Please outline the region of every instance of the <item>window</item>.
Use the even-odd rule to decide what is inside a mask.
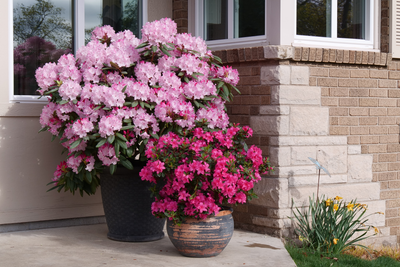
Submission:
[[[14,71],[12,88],[10,94],[15,101],[33,100],[38,99],[36,91],[38,87],[35,77],[35,70],[48,62],[56,62],[62,54],[73,52],[90,40],[90,33],[96,26],[110,25],[117,31],[128,29],[139,37],[142,19],[142,1],[138,0],[10,0],[12,4],[13,18],[13,64]]]
[[[208,45],[213,48],[224,47],[234,45],[240,46],[247,43],[252,45],[257,42],[265,41],[266,37],[265,29],[266,19],[266,0],[195,0],[195,22],[196,26],[194,31],[196,36],[200,36],[206,40]]]
[[[296,32],[295,43],[322,44],[328,42],[339,45],[342,47],[347,46],[353,48],[373,48],[374,27],[373,23],[374,19],[373,11],[374,7],[374,0],[297,0],[296,25]]]

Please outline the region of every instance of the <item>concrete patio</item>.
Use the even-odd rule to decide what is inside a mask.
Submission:
[[[0,233],[0,266],[11,267],[83,266],[88,267],[110,266],[114,267],[125,266],[155,266],[159,267],[166,266],[248,266],[260,266],[287,267],[296,266],[294,262],[289,255],[280,239],[260,234],[238,230],[235,230],[233,237],[229,244],[219,256],[210,258],[190,258],[182,256],[177,252],[167,236],[160,240],[152,242],[136,243],[117,242],[107,239],[107,226],[103,224],[67,227]]]

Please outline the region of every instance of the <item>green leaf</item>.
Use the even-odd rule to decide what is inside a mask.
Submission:
[[[133,101],[131,106],[134,107],[135,107],[140,103],[137,101]]]
[[[126,125],[128,126],[124,126],[120,129],[122,130],[126,130],[134,128],[134,125]]]
[[[112,110],[111,109],[107,107],[103,107],[103,110],[108,111]]]
[[[226,82],[220,81],[217,86],[217,89],[221,88],[225,83]]]
[[[57,136],[56,135],[52,135],[51,143],[52,142],[53,142]]]
[[[115,139],[115,135],[112,135],[107,138],[108,143],[112,144],[113,143]]]
[[[133,166],[131,162],[128,160],[124,160],[119,162],[126,168],[130,170],[133,170]]]
[[[153,52],[157,52],[157,48],[158,50],[157,46],[154,45],[151,47]]]
[[[115,172],[117,168],[116,164],[113,164],[109,166],[110,172],[110,173],[112,176]]]
[[[159,137],[157,133],[151,132],[150,134],[153,138],[158,139],[159,139]]]
[[[133,156],[133,149],[131,148],[127,148],[126,151],[126,153],[129,158]]]
[[[82,139],[79,139],[75,141],[71,144],[70,149],[72,149],[78,146],[82,141]]]
[[[41,128],[38,133],[46,131],[51,128],[48,126],[44,126],[46,127]]]
[[[60,141],[61,144],[69,141],[69,139],[65,138]]]
[[[140,44],[135,48],[138,49],[142,48],[148,45],[148,42],[145,42]]]
[[[121,147],[124,149],[128,149],[127,148],[126,142],[119,140],[121,139],[116,139],[116,141],[119,145]]]
[[[98,143],[96,146],[96,148],[98,148],[104,145],[107,141],[107,139],[106,138],[102,138]]]
[[[58,103],[61,105],[63,105],[69,102],[68,100],[63,100]]]
[[[117,132],[115,135],[116,135],[116,137],[125,142],[129,142],[128,141],[125,137],[125,136],[120,133]]]
[[[189,77],[184,76],[186,77],[183,78],[186,83],[189,83],[191,81],[187,78]]]
[[[115,150],[115,153],[118,158],[119,155],[120,147],[119,142],[115,142],[114,146]]]
[[[98,110],[103,106],[97,106],[92,110],[96,111],[94,110]]]
[[[165,49],[162,47],[161,46],[161,50],[162,52],[170,57],[172,57],[170,53]]]

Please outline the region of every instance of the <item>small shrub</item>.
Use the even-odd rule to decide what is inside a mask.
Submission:
[[[301,211],[296,207],[293,211],[294,215],[291,219],[295,222],[295,232],[304,245],[316,251],[333,254],[337,254],[354,246],[366,247],[357,243],[369,237],[367,234],[372,227],[375,231],[374,236],[380,231],[372,225],[366,225],[368,217],[376,213],[365,215],[367,208],[367,204],[360,204],[353,200],[347,203],[339,196],[327,199],[323,196],[316,200],[309,198],[309,207]]]

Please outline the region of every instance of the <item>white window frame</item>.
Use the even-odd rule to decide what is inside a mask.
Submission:
[[[14,51],[13,42],[13,0],[8,0],[8,4],[9,24],[8,38],[9,44],[9,83],[9,101],[12,103],[47,103],[47,97],[43,97],[39,99],[39,95],[14,95],[14,71],[13,73],[14,66],[13,49]],[[75,36],[74,43],[75,51],[76,51],[85,44],[85,34],[84,30],[85,20],[84,13],[85,15],[85,9],[84,0],[73,0],[75,8],[72,12],[74,12],[74,30]],[[146,23],[148,19],[148,0],[142,0],[142,9],[141,13],[142,25]]]
[[[267,40],[267,19],[265,19],[265,31],[264,35],[249,37],[234,38],[234,0],[228,0],[228,38],[226,39],[207,41],[206,42],[208,46],[211,50],[230,49],[248,47],[263,46],[268,45]],[[204,31],[204,0],[189,0],[188,5],[188,12],[189,16],[188,25],[188,29],[193,35],[201,37],[205,40]],[[266,0],[265,12],[267,18],[267,2]]]
[[[293,46],[320,47],[343,49],[360,50],[377,50],[379,48],[377,39],[380,38],[376,35],[379,31],[379,27],[380,23],[373,23],[379,21],[379,16],[377,11],[379,10],[378,3],[381,1],[373,0],[366,0],[366,12],[365,39],[337,38],[337,0],[332,0],[331,31],[331,37],[322,37],[299,35],[295,34],[293,44]],[[294,30],[296,34],[297,18],[297,12],[295,12],[295,29]],[[296,9],[297,11],[297,4]]]

